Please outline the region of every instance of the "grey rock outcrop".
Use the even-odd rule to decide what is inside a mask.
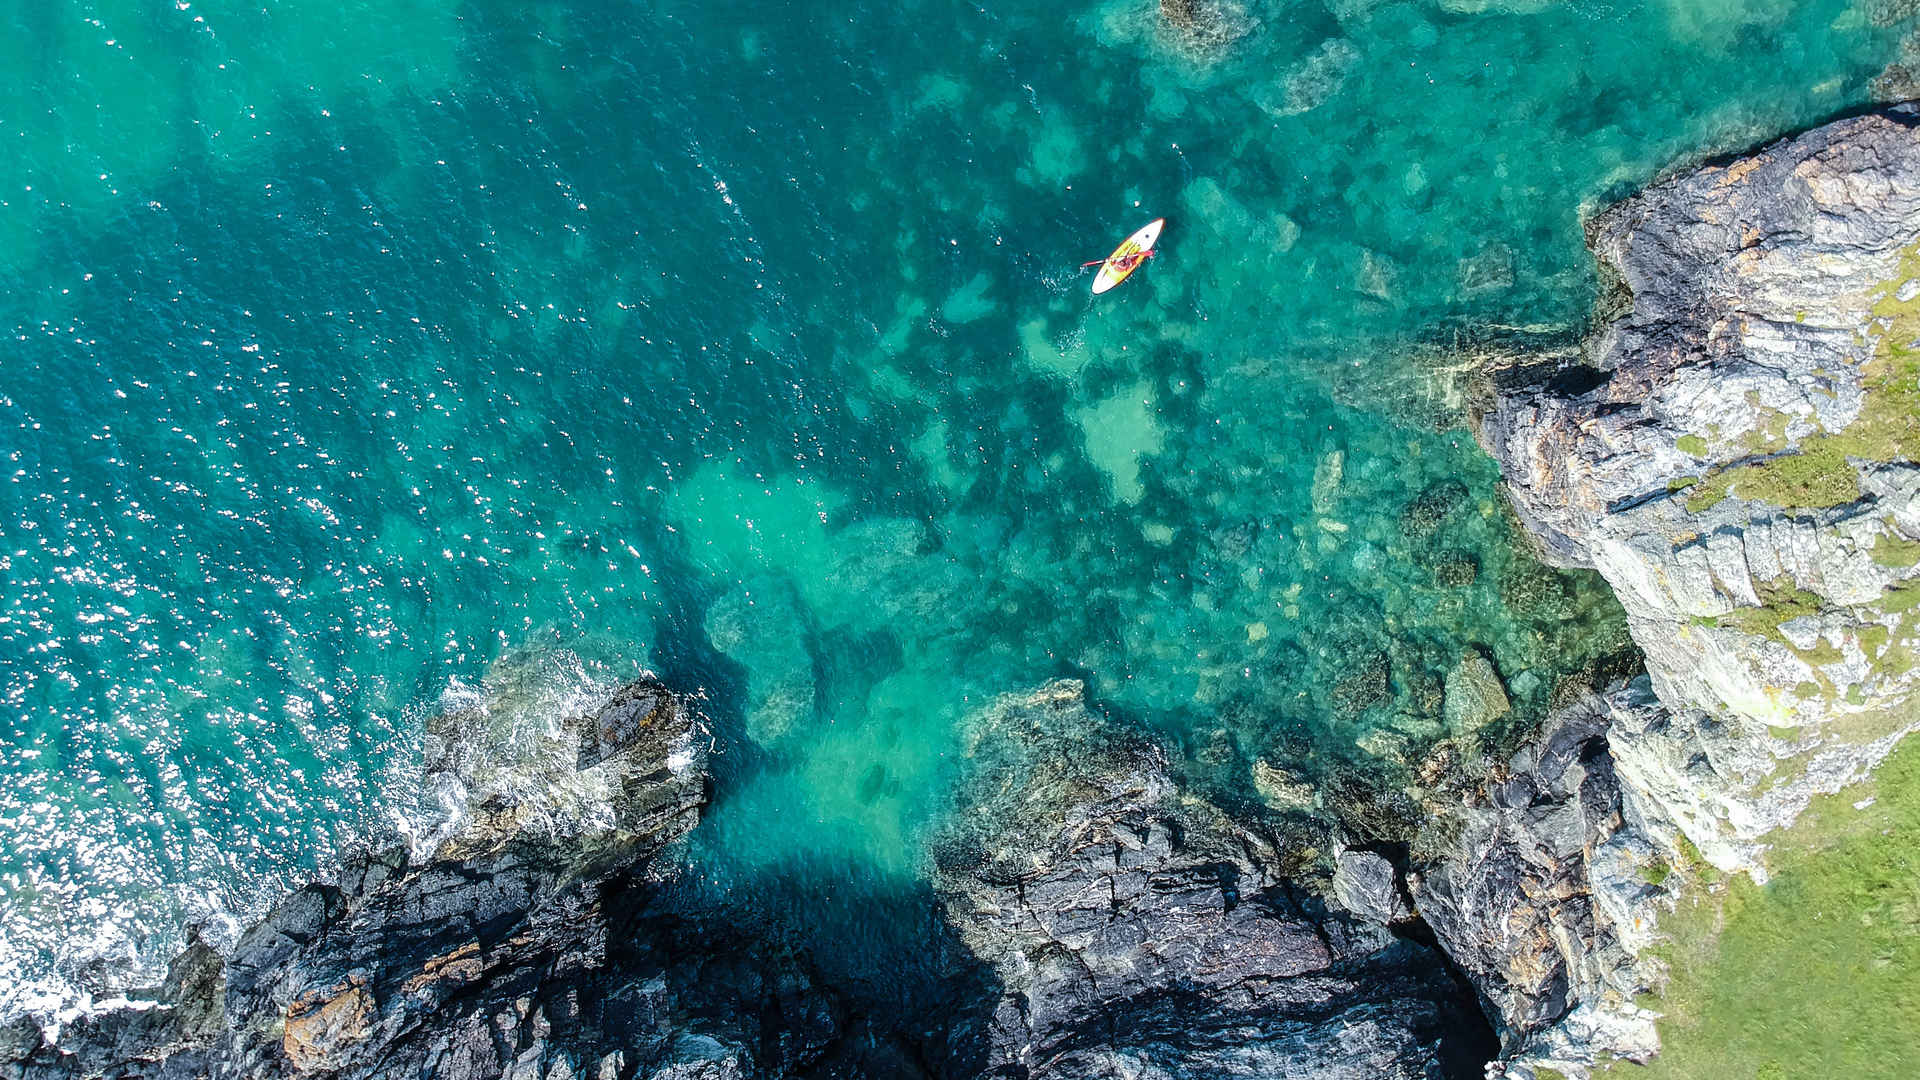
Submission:
[[[1590,1064],[1597,1050],[1642,1060],[1657,1049],[1653,1015],[1635,1004],[1659,976],[1644,950],[1653,942],[1653,913],[1673,873],[1647,827],[1637,794],[1618,776],[1610,750],[1609,733],[1656,724],[1667,715],[1644,676],[1566,705],[1551,714],[1538,736],[1485,776],[1428,803],[1432,813],[1416,846],[1411,890],[1418,910],[1442,947],[1476,987],[1501,1038],[1502,1057],[1576,1070]]]
[[[1399,873],[1390,860],[1375,852],[1360,850],[1343,850],[1336,856],[1332,885],[1332,898],[1341,907],[1364,919],[1382,925],[1391,925],[1412,918],[1412,911],[1404,896]]]
[[[1475,1074],[1489,1047],[1473,1035],[1484,1026],[1433,950],[1326,907],[1277,872],[1285,860],[1273,841],[1249,831],[1203,801],[1179,793],[1157,745],[1117,731],[1086,707],[1078,682],[1056,682],[1031,695],[1004,698],[972,718],[969,779],[962,787],[956,823],[942,845],[935,881],[963,941],[995,971],[1003,989],[989,1024],[986,1076],[1043,1078],[1295,1076],[1389,1078]]]
[[[1758,837],[1792,820],[1812,796],[1859,776],[1914,726],[1920,569],[1920,392],[1908,351],[1920,337],[1920,110],[1902,106],[1851,118],[1661,183],[1599,215],[1588,234],[1605,276],[1616,282],[1614,316],[1575,351],[1494,373],[1500,391],[1481,425],[1483,439],[1502,464],[1514,507],[1559,563],[1598,568],[1618,593],[1658,694],[1673,710],[1661,724],[1619,727],[1609,738],[1623,780],[1660,808],[1652,825],[1685,837],[1721,869],[1758,869]]]

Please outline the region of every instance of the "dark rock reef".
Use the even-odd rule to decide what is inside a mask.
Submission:
[[[972,719],[973,772],[939,856],[936,883],[964,942],[991,965],[1002,987],[989,1027],[985,1076],[1058,1080],[1122,1076],[1407,1078],[1474,1075],[1490,1051],[1484,1024],[1433,949],[1333,908],[1276,869],[1296,860],[1206,802],[1180,794],[1159,746],[1119,732],[1087,708],[1078,682],[1056,682],[1030,695],[1002,699]]]
[[[609,938],[623,896],[666,846],[693,827],[706,797],[706,737],[686,705],[656,682],[630,684],[577,726],[579,781],[599,788],[601,814],[591,819],[530,821],[539,804],[494,792],[425,863],[411,864],[402,849],[354,860],[336,883],[311,885],[294,893],[245,934],[227,958],[197,943],[175,961],[166,984],[139,1006],[106,1010],[80,1018],[53,1037],[21,1030],[14,1060],[0,1065],[0,1077],[528,1076],[628,1075],[620,1049],[636,1060],[686,1056],[647,1030],[673,1004],[674,988],[646,983],[611,965],[622,944]],[[445,741],[443,766],[466,754],[458,738]]]
[[[522,1077],[536,1080],[822,1076],[968,1077],[1271,1076],[1430,1078],[1476,1076],[1493,1043],[1472,999],[1432,947],[1330,907],[1274,870],[1285,861],[1273,842],[1177,791],[1163,750],[1089,712],[1074,682],[995,702],[973,718],[971,768],[942,841],[929,910],[945,912],[899,962],[932,971],[913,1002],[860,986],[818,953],[834,941],[785,933],[773,922],[672,881],[672,842],[694,827],[706,794],[712,737],[682,700],[655,682],[638,682],[505,770],[458,735],[471,716],[437,720],[431,784],[468,794],[470,810],[413,859],[403,850],[357,860],[337,881],[296,891],[224,956],[198,943],[177,959],[166,985],[48,1032],[17,1023],[0,1044],[0,1077]]]

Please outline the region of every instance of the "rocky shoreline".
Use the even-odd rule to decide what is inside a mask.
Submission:
[[[1911,360],[1920,336],[1920,108],[1908,104],[1842,120],[1655,185],[1593,218],[1587,234],[1612,293],[1602,307],[1615,313],[1577,345],[1500,358],[1479,433],[1502,467],[1511,502],[1551,563],[1597,569],[1620,597],[1654,692],[1604,723],[1605,755],[1594,758],[1619,794],[1618,823],[1586,821],[1584,860],[1594,903],[1619,948],[1568,952],[1573,1007],[1560,1027],[1521,1045],[1519,1058],[1577,1071],[1603,1053],[1642,1059],[1659,1047],[1650,1020],[1631,1001],[1661,977],[1645,953],[1662,898],[1693,885],[1706,865],[1765,878],[1764,837],[1794,820],[1813,798],[1864,777],[1919,721],[1913,604],[1920,591],[1920,371]],[[1556,932],[1572,940],[1580,924],[1556,920]],[[1633,872],[1660,887],[1633,888]]]
[[[0,1028],[0,1078],[157,1077],[731,1078],[801,1076],[1468,1078],[1494,1060],[1515,1080],[1658,1052],[1653,1015],[1636,1003],[1659,982],[1656,918],[1706,865],[1764,875],[1764,837],[1823,793],[1862,775],[1912,728],[1920,584],[1920,109],[1903,106],[1845,120],[1658,184],[1595,217],[1588,238],[1610,281],[1609,318],[1582,341],[1496,357],[1479,434],[1503,468],[1514,508],[1554,563],[1598,569],[1621,597],[1647,670],[1564,702],[1518,748],[1486,741],[1465,717],[1498,714],[1507,693],[1484,657],[1465,656],[1445,683],[1450,733],[1388,797],[1419,812],[1412,834],[1369,828],[1363,801],[1332,804],[1311,828],[1290,830],[1184,787],[1164,748],[1090,710],[1080,683],[1059,681],[987,704],[967,719],[968,768],[935,846],[920,988],[904,996],[850,981],[778,920],[702,906],[677,890],[673,855],[708,801],[715,738],[686,699],[657,681],[634,682],[536,747],[533,774],[505,784],[450,714],[430,734],[428,784],[458,812],[443,829],[292,894],[224,954],[198,942],[176,960],[165,984],[55,1026],[19,1018]],[[1248,802],[1288,807],[1298,783],[1260,762]]]

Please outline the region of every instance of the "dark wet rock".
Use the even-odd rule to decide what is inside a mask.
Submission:
[[[1400,917],[1381,893],[1369,917],[1331,910],[1292,877],[1311,857],[1177,789],[1163,749],[1088,712],[1076,683],[999,701],[973,718],[968,774],[930,891],[903,897],[926,921],[886,949],[887,969],[849,945],[903,925],[898,912],[846,912],[847,926],[801,926],[744,902],[674,872],[675,841],[694,826],[706,796],[712,736],[680,695],[642,680],[556,733],[544,727],[506,756],[460,731],[501,718],[484,702],[431,721],[429,791],[469,800],[447,824],[406,846],[356,857],[337,877],[290,894],[224,956],[198,942],[178,959],[166,985],[125,1006],[99,1008],[52,1033],[17,1024],[0,1029],[0,1077],[315,1078],[435,1077],[453,1080],[610,1078],[1275,1076],[1430,1078],[1476,1075],[1493,1044],[1467,989],[1449,977],[1437,952],[1367,921]],[[1354,903],[1380,891],[1371,865],[1349,869]]]
[[[1403,845],[1415,836],[1426,814],[1393,773],[1347,768],[1334,770],[1325,778],[1323,801],[1337,827],[1352,843],[1374,846]]]
[[[1666,714],[1644,677],[1558,710],[1520,751],[1470,784],[1463,794],[1430,804],[1436,811],[1413,846],[1412,892],[1417,908],[1439,943],[1479,990],[1500,1034],[1503,1056],[1563,1067],[1590,1065],[1598,1048],[1642,1060],[1657,1048],[1651,1016],[1633,1002],[1653,985],[1654,971],[1640,956],[1652,940],[1651,908],[1664,891],[1654,884],[1664,866],[1633,791],[1622,783],[1609,748],[1608,732],[1654,724]]]
[[[81,1076],[202,1077],[339,1076],[547,1077],[591,1074],[602,1058],[594,1047],[628,1047],[632,1065],[672,1056],[630,1030],[653,1010],[664,1021],[676,995],[659,970],[613,967],[608,958],[624,945],[609,929],[657,855],[694,825],[706,797],[708,737],[686,703],[656,682],[641,680],[620,690],[599,710],[569,725],[563,747],[543,748],[524,764],[533,778],[570,772],[564,794],[504,782],[507,771],[454,729],[466,712],[435,720],[434,779],[475,798],[422,863],[400,849],[358,857],[336,881],[297,890],[243,936],[226,959],[197,941],[174,962],[166,986],[126,1007],[100,1009],[0,1066],[0,1075],[28,1078]]]
[[[102,1007],[51,1033],[29,1024],[0,1028],[0,1076],[10,1080],[99,1077],[165,1080],[309,1077],[343,1080],[430,1077],[446,1080],[666,1080],[815,1076],[968,1076],[978,1068],[969,1002],[987,998],[970,980],[977,967],[940,924],[916,929],[911,960],[875,977],[826,956],[804,930],[673,875],[675,841],[693,827],[706,798],[711,737],[682,697],[643,679],[509,761],[457,729],[486,719],[486,703],[434,719],[436,766],[461,772],[439,790],[467,790],[474,800],[419,861],[402,848],[359,857],[334,881],[299,889],[244,935],[226,959],[197,942],[176,961],[167,985],[122,1006]],[[928,973],[911,986],[900,970],[917,964]],[[932,899],[912,901],[931,920]],[[925,986],[942,1007],[925,1009]]]
[[[1477,1074],[1476,1020],[1432,951],[1327,907],[1273,871],[1285,856],[1205,802],[1180,795],[1157,745],[1116,731],[1086,707],[1079,684],[1061,681],[1030,695],[1002,699],[972,719],[970,773],[953,827],[941,847],[935,879],[963,941],[997,973],[1003,992],[988,1029],[985,1076],[1039,1078],[1300,1076],[1382,1078]]]
[[[1469,499],[1470,493],[1464,484],[1448,479],[1432,484],[1404,506],[1400,518],[1400,530],[1407,539],[1418,541],[1432,536],[1451,515]]]

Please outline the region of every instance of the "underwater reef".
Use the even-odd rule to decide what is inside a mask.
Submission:
[[[829,933],[683,882],[678,851],[700,828],[723,742],[682,689],[643,679],[500,761],[479,736],[485,706],[444,714],[429,724],[424,788],[448,811],[443,824],[291,894],[225,952],[197,942],[176,959],[165,985],[62,1018],[15,1019],[0,1030],[0,1077],[513,1077],[534,1080],[844,1076],[1429,1078],[1583,1072],[1604,1054],[1642,1060],[1658,1051],[1653,1014],[1637,1002],[1660,982],[1657,918],[1710,867],[1763,874],[1762,838],[1876,763],[1913,727],[1920,557],[1920,109],[1907,105],[1853,117],[1657,184],[1596,216],[1588,239],[1613,287],[1584,339],[1492,348],[1478,434],[1501,466],[1514,508],[1552,561],[1599,570],[1622,599],[1646,672],[1601,672],[1520,737],[1502,723],[1511,692],[1486,656],[1468,649],[1432,688],[1449,733],[1385,787],[1361,777],[1316,791],[1281,766],[1262,763],[1242,801],[1190,786],[1156,739],[1099,712],[1072,679],[973,705],[961,724],[963,763],[920,899],[931,914],[899,979],[849,975]],[[753,729],[769,739],[785,728],[779,686],[751,700]],[[1447,491],[1407,508],[1407,529],[1446,512]]]

